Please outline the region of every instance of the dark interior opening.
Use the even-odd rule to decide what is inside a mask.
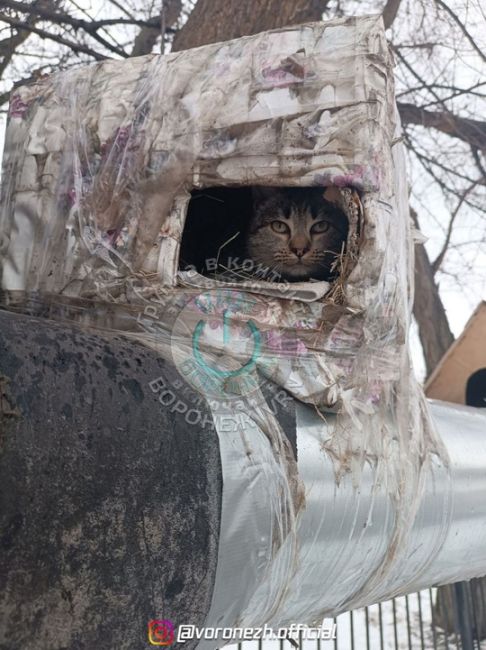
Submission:
[[[466,404],[473,407],[486,408],[486,368],[482,368],[474,372],[468,379],[466,387]]]
[[[189,202],[179,256],[179,269],[183,271],[193,269],[202,275],[233,281],[242,281],[250,278],[293,282],[319,280],[335,281],[341,269],[341,254],[345,251],[349,226],[347,217],[330,197],[325,198],[326,187],[256,187],[212,187],[193,191]]]
[[[251,187],[216,187],[192,191],[181,244],[179,264],[180,271],[195,268],[201,275],[213,275],[216,270],[216,260],[218,264],[218,272],[223,273],[228,266],[230,258],[242,260],[244,253],[244,242],[253,204]]]

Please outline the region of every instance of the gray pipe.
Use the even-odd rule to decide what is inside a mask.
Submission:
[[[274,501],[265,480],[265,444],[258,449],[263,465],[252,474],[241,470],[245,463],[238,445],[238,435],[219,432],[224,484],[221,535],[215,589],[207,624],[225,626],[270,624],[276,627],[296,622],[316,624],[324,617],[435,585],[486,575],[486,413],[481,410],[432,401],[431,414],[450,456],[449,466],[434,457],[427,471],[414,521],[402,523],[408,530],[404,545],[390,559],[389,548],[397,511],[383,486],[376,487],[375,468],[365,464],[359,485],[354,485],[352,475],[345,475],[337,486],[332,462],[321,450],[322,439],[326,437],[326,426],[332,432],[334,416],[328,415],[327,426],[313,409],[301,404],[296,405],[297,448],[299,473],[305,485],[307,506],[295,522],[299,562],[292,567],[290,542],[272,557],[271,547]],[[258,431],[246,431],[252,447],[259,443]]]

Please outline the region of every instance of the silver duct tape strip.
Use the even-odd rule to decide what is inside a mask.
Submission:
[[[358,486],[348,474],[336,485],[333,463],[322,450],[322,441],[332,426],[332,414],[328,425],[308,406],[297,404],[297,438],[299,474],[305,485],[306,505],[297,518],[295,536],[291,534],[272,557],[272,533],[283,477],[263,432],[248,419],[242,431],[227,432],[216,414],[215,418],[220,442],[224,487],[218,563],[212,603],[205,625],[224,627],[255,627],[267,623],[275,628],[295,622],[311,625],[321,621],[323,617],[437,584],[441,584],[486,575],[486,412],[439,402],[430,402],[432,417],[451,459],[450,467],[435,457],[428,465],[415,519],[410,524],[405,549],[400,549],[396,562],[389,561],[381,576],[393,529],[396,510],[385,485],[376,480],[376,467],[365,465]],[[253,463],[248,463],[248,444],[252,450]],[[215,645],[202,642],[199,647],[208,648]]]
[[[285,593],[292,566],[292,546],[290,542],[283,545],[275,557],[272,551],[272,543],[276,514],[279,510],[281,495],[286,486],[287,478],[277,462],[266,437],[259,427],[246,417],[243,430],[226,430],[227,416],[213,413],[219,438],[223,473],[223,497],[218,564],[211,608],[207,618],[206,627],[232,627],[251,626],[253,620],[264,625],[266,612],[274,608],[274,604],[280,601]],[[257,602],[256,590],[264,581],[267,587],[264,597],[265,602]],[[214,648],[214,642],[206,645],[203,641],[198,647]],[[252,461],[248,460],[250,446]]]
[[[417,589],[432,584],[443,584],[486,575],[486,410],[463,407],[437,401],[431,401],[430,405],[433,418],[439,432],[448,448],[451,464],[451,478],[452,502],[449,531],[441,549],[428,570],[413,587]],[[431,492],[423,506],[424,517],[438,505]],[[437,493],[441,489],[441,485],[437,483]]]

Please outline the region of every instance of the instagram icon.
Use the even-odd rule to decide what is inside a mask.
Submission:
[[[148,640],[151,645],[160,646],[169,646],[174,640],[174,626],[171,620],[163,620],[155,619],[148,622]]]

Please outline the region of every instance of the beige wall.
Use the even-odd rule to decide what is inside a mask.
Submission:
[[[482,302],[473,315],[466,326],[463,333],[451,347],[425,385],[425,392],[428,397],[461,404],[465,404],[465,390],[467,380],[472,373],[480,368],[486,367],[486,302]]]

